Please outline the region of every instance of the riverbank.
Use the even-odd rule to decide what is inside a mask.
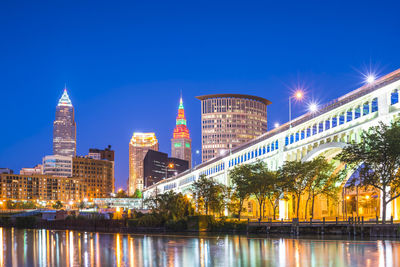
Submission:
[[[91,219],[78,217],[68,218],[64,220],[43,220],[33,216],[11,218],[13,217],[0,217],[0,227],[10,227],[30,229],[69,230],[92,232],[117,233],[135,233],[139,234],[156,233],[182,234],[195,233],[237,234],[261,236],[312,236],[316,237],[327,236],[379,237],[385,237],[400,238],[400,224],[391,222],[387,224],[377,223],[367,223],[355,221],[298,222],[294,221],[290,222],[252,221],[216,220],[209,216],[192,216],[185,220],[181,220],[173,223],[170,222],[163,225],[138,225],[137,220],[127,219],[118,220],[100,219]]]

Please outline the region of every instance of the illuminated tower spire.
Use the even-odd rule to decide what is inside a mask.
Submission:
[[[181,94],[180,101],[178,111],[178,115],[176,118],[176,124],[175,128],[173,132],[173,137],[171,140],[171,153],[173,157],[189,161],[189,166],[191,169],[191,142],[189,130],[187,127],[187,123],[184,110],[183,99]]]

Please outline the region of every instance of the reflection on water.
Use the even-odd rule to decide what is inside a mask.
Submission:
[[[366,266],[400,266],[400,241],[360,241],[338,240],[319,240],[280,238],[248,238],[244,236],[227,236],[211,237],[147,235],[108,234],[68,231],[32,230],[0,228],[0,266]]]

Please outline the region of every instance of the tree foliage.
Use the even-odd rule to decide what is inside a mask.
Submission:
[[[63,207],[63,203],[62,205],[61,201],[58,200],[51,206],[55,209],[60,209]]]
[[[206,215],[208,215],[210,210],[214,212],[221,213],[223,207],[224,195],[223,196],[224,191],[224,187],[220,184],[214,180],[205,176],[206,175],[201,175],[197,181],[192,184],[192,192],[197,200],[197,205],[205,210]]]
[[[180,193],[176,193],[173,191],[169,191],[162,194],[158,194],[152,197],[145,200],[147,206],[151,208],[154,213],[157,213],[163,216],[165,220],[172,220],[177,221],[184,218],[189,215],[192,215],[194,211],[191,203],[189,199]]]
[[[388,125],[381,122],[379,125],[371,128],[367,131],[363,131],[361,135],[362,142],[350,144],[336,157],[343,162],[347,163],[352,170],[359,168],[359,180],[362,185],[371,186],[379,190],[383,199],[382,212],[382,219],[385,223],[386,215],[386,210],[387,204],[400,196],[399,188],[400,184],[400,177],[399,173],[400,163],[400,122],[396,121]]]

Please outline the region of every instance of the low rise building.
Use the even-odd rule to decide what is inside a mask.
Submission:
[[[0,195],[2,200],[19,200],[24,201],[28,200],[49,201],[55,201],[59,200],[66,203],[72,201],[79,201],[85,198],[86,192],[86,186],[79,179],[68,177],[59,177],[48,175],[35,174],[33,175],[7,174],[0,174]]]
[[[114,191],[114,162],[107,160],[99,160],[87,157],[74,157],[73,160],[73,177],[79,179],[82,183],[86,185],[87,192],[85,197],[90,201],[94,198],[100,198],[109,197]]]

